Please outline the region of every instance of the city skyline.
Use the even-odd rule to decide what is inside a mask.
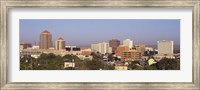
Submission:
[[[20,44],[20,70],[180,70],[180,45],[176,50],[174,44],[180,44],[180,20],[114,20],[102,20],[104,19],[98,20],[89,19],[87,20],[84,19],[80,20],[20,20],[20,42],[25,42]],[[32,41],[39,43],[39,45],[31,45]],[[157,48],[152,46],[148,46],[148,44],[156,45],[157,43]],[[84,49],[83,45],[87,45],[90,46]],[[47,29],[42,29],[45,27]]]
[[[20,20],[20,42],[22,42],[34,44],[39,44],[39,36],[42,31],[47,30],[52,33],[52,41],[54,42],[58,39],[56,38],[62,37],[66,41],[66,45],[85,46],[89,46],[93,43],[108,42],[112,39],[116,39],[120,40],[122,45],[122,41],[128,38],[129,39],[133,40],[134,45],[135,44],[140,44],[138,43],[149,45],[156,45],[157,41],[162,40],[173,40],[175,45],[180,45],[180,20],[108,20],[110,19],[104,20],[85,19],[83,20]],[[53,46],[55,46],[54,44],[53,42]],[[33,32],[29,32],[32,31],[33,29]]]

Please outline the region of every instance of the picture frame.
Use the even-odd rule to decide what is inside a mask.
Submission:
[[[81,0],[74,0],[76,1],[70,0],[34,0],[30,1],[26,0],[1,0],[0,3],[1,11],[0,18],[1,16],[0,37],[0,48],[1,52],[0,57],[0,69],[1,84],[0,88],[3,90],[16,89],[21,89],[19,90],[26,89],[24,90],[33,89],[170,89],[168,90],[175,89],[184,89],[199,90],[200,88],[199,70],[200,68],[199,54],[200,46],[199,44],[200,38],[199,34],[200,28],[199,29],[200,22],[199,18],[200,14],[200,1],[198,0],[143,0],[132,0],[134,1],[126,0],[113,0],[115,1],[109,0],[89,0],[85,1]],[[72,83],[50,82],[8,82],[8,78],[9,74],[8,75],[9,49],[8,23],[8,14],[9,16],[8,10],[11,8],[78,8],[76,7],[82,8],[86,8],[90,7],[95,8],[112,8],[116,7],[121,8],[136,8],[141,7],[150,8],[154,7],[155,8],[185,8],[189,7],[193,9],[192,14],[193,14],[192,21],[193,25],[192,27],[193,29],[192,34],[193,32],[192,51],[193,55],[192,56],[193,60],[192,65],[193,70],[192,71],[192,83],[178,82],[143,82],[139,83],[135,82],[136,83],[130,82],[82,82]]]

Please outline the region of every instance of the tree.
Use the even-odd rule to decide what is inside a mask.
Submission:
[[[70,55],[68,54],[64,56],[61,58],[67,62],[72,62],[73,59],[75,62],[81,61],[80,60],[80,58],[75,55]]]
[[[36,61],[37,60],[29,55],[25,55],[22,57],[20,57],[20,70],[32,70]]]
[[[72,56],[73,55],[66,55],[62,57],[62,59],[69,62],[73,59]]]
[[[180,70],[180,61],[176,59],[164,58],[162,58],[157,64],[156,62],[156,66],[158,70]]]
[[[108,61],[114,61],[115,59],[116,58],[112,55],[114,54],[109,54],[108,57]]]
[[[87,66],[89,70],[98,70],[103,69],[104,64],[103,61],[97,60],[91,60],[93,61],[88,61],[86,62],[86,66]]]
[[[56,55],[52,53],[46,54],[42,53],[44,54],[41,54],[39,58],[37,59],[35,64],[34,67],[35,70],[59,70],[63,69],[63,62],[62,57],[58,55],[57,57]]]
[[[141,66],[139,61],[132,61],[131,64],[128,65],[128,70],[142,70],[145,69]]]
[[[53,53],[46,54],[42,53],[37,59],[33,58],[29,55],[21,57],[20,58],[20,69],[23,70],[71,70],[71,67],[67,68],[64,68],[64,62],[72,62],[72,60],[74,60],[75,66],[73,69],[78,70],[101,70],[99,69],[106,70],[113,70],[115,69],[113,65],[108,65],[105,63],[104,63],[102,55],[100,53],[94,54],[95,58],[96,59],[90,60],[80,60],[80,58],[78,56],[74,55],[66,55],[62,57],[58,55],[53,54]]]
[[[89,69],[86,64],[88,61],[89,60],[83,60],[85,61],[76,62],[75,65],[75,70],[89,70]]]
[[[148,64],[145,68],[145,70],[157,70],[157,67],[156,66],[152,64],[152,65],[149,66]]]
[[[96,53],[92,52],[94,53],[91,54],[93,58],[93,60],[103,60],[103,55],[98,52]]]
[[[114,70],[115,69],[114,65],[110,65],[104,64],[103,70]]]

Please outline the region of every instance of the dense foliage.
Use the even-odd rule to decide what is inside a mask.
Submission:
[[[105,59],[104,56],[106,56],[99,53],[93,53],[91,54],[93,58],[92,60],[80,60],[80,58],[78,56],[74,55],[68,55],[62,56],[52,54],[54,53],[46,54],[42,53],[37,59],[30,56],[31,55],[25,55],[27,56],[20,57],[20,70],[114,70],[115,68],[114,64],[108,64],[103,60]],[[148,60],[142,61],[134,61],[130,62],[128,66],[128,70],[180,70],[180,61],[179,59],[175,59],[163,58],[159,61],[151,65],[148,64]],[[120,61],[121,60],[113,56],[113,54],[108,54],[107,56],[108,58],[106,59],[110,62]],[[73,67],[64,68],[64,62],[73,62],[75,63],[75,67],[71,68]],[[150,57],[148,58],[152,58],[154,57]]]
[[[36,59],[32,57],[29,55],[21,57],[20,58],[20,70],[72,70],[70,69],[77,70],[109,70],[113,70],[114,68],[114,66],[113,65],[109,65],[105,64],[103,60],[103,56],[99,53],[92,53],[93,59],[94,60],[80,60],[80,58],[75,55],[66,55],[62,57],[58,55],[59,56],[54,55],[53,53],[47,54],[42,53],[37,59]],[[75,67],[73,68],[64,68],[64,62],[73,62],[75,63]]]
[[[148,61],[143,61],[144,64],[142,65],[141,63],[143,62],[136,61],[130,62],[132,63],[128,65],[128,69],[131,70],[180,70],[180,60],[178,59],[162,58],[161,60],[154,64],[150,65],[149,66]]]
[[[164,59],[161,59],[158,63],[151,65],[154,66],[159,70],[180,70],[180,60],[176,59],[162,58]]]

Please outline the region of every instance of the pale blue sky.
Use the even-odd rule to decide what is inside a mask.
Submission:
[[[158,40],[173,40],[175,44],[176,45],[180,45],[180,20],[143,20],[129,19],[125,20],[115,19],[66,19],[59,20],[49,19],[39,20],[35,19],[31,20],[27,19],[23,19],[19,21],[20,23],[20,42],[30,43],[34,44],[35,42],[39,45],[39,36],[42,31],[47,30],[52,33],[53,43],[54,44],[56,39],[60,38],[58,37],[63,37],[66,42],[66,45],[86,46],[90,46],[93,43],[103,42],[107,42],[112,39],[119,39],[122,44],[122,40],[127,38],[132,39],[135,44],[142,43],[140,44],[152,45],[156,45]]]

